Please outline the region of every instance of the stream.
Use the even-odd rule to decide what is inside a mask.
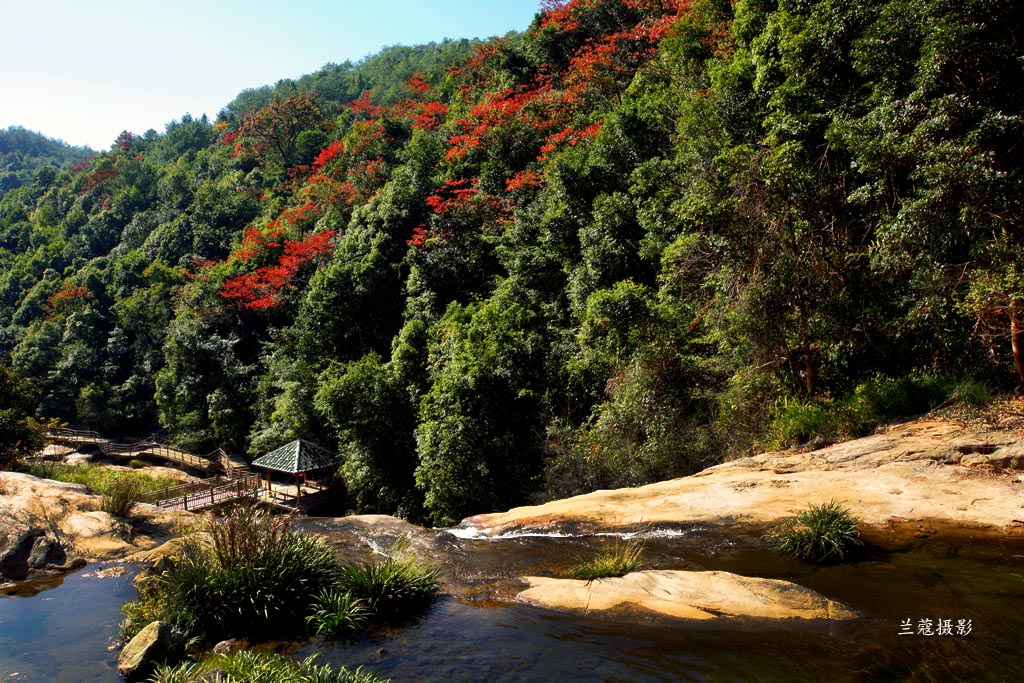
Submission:
[[[284,651],[300,658],[319,653],[320,661],[336,665],[363,666],[396,683],[437,681],[534,682],[751,681],[805,682],[834,681],[1021,681],[1024,664],[1024,539],[967,532],[944,534],[873,555],[853,564],[821,568],[774,555],[754,539],[731,536],[703,527],[664,527],[643,529],[645,568],[725,571],[793,581],[853,607],[864,616],[851,624],[788,629],[757,622],[718,628],[650,618],[625,621],[593,616],[571,616],[514,602],[522,575],[563,575],[576,559],[616,539],[603,535],[521,534],[488,538],[475,535],[472,529],[424,530],[384,518],[359,523],[343,518],[313,518],[298,522],[306,530],[324,535],[342,557],[354,560],[372,557],[404,538],[411,550],[427,556],[441,568],[445,592],[428,611],[407,624],[336,643],[315,640],[280,645]],[[130,576],[98,578],[92,566],[47,586],[29,598],[23,585],[16,597],[0,592],[0,681],[116,683],[115,653],[107,650],[116,635],[121,603],[134,597]]]

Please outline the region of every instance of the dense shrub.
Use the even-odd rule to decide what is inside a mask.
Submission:
[[[335,573],[335,559],[330,549],[321,540],[293,531],[287,517],[274,516],[250,506],[239,506],[232,509],[225,518],[208,522],[204,527],[212,542],[207,545],[194,538],[184,540],[180,556],[172,566],[140,590],[142,606],[132,605],[124,611],[131,621],[125,628],[127,635],[146,625],[131,618],[137,614],[162,617],[190,636],[212,641],[226,637],[265,637],[302,632],[309,598],[333,584]]]
[[[376,620],[399,620],[416,613],[428,605],[440,587],[437,570],[410,556],[404,556],[399,550],[379,562],[347,565],[339,570],[338,587],[351,595],[353,599],[362,601]]]
[[[813,400],[797,398],[780,400],[777,405],[757,446],[767,449],[785,448],[805,443],[817,438],[830,441],[860,437],[870,433],[879,425],[891,420],[923,414],[941,406],[950,405],[981,407],[991,400],[993,392],[985,382],[925,374],[916,374],[901,378],[876,377],[859,384],[854,391],[838,400],[826,397]]]

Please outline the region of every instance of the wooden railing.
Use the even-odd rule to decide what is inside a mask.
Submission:
[[[68,428],[48,428],[45,436],[55,442],[79,444],[95,444],[106,457],[124,457],[128,458],[143,455],[160,458],[202,471],[208,472],[218,465],[222,465],[228,457],[223,450],[218,449],[207,455],[198,455],[150,440],[132,444],[124,444],[116,443],[91,430]]]
[[[65,441],[79,443],[94,443],[99,444],[108,441],[95,431],[91,430],[79,429],[63,427],[51,427],[44,430],[47,438],[54,441]]]
[[[155,501],[156,505],[164,509],[175,510],[189,510],[194,511],[249,497],[255,496],[258,492],[262,483],[258,475],[251,474],[244,477],[240,477],[232,480],[214,480],[164,489],[164,492],[191,486],[191,490],[183,491],[178,495]],[[149,495],[154,496],[162,492],[159,491]]]
[[[185,451],[154,442],[144,442],[133,444],[117,444],[109,442],[99,442],[99,446],[102,453],[109,457],[133,457],[141,455],[156,457],[175,462],[204,471],[211,469],[220,459],[217,452],[205,455],[198,455]]]

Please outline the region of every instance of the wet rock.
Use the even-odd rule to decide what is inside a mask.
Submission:
[[[244,649],[249,645],[245,640],[235,639],[228,639],[218,643],[213,647],[212,652],[215,654],[227,655]]]
[[[553,609],[590,614],[614,611],[617,619],[626,614],[653,614],[686,620],[708,622],[717,626],[724,622],[743,618],[784,622],[789,619],[796,622],[817,621],[843,621],[856,619],[858,615],[848,607],[801,586],[786,581],[747,577],[720,571],[698,572],[669,570],[635,572],[621,577],[588,581],[539,577],[526,577],[529,588],[518,595],[518,600]]]
[[[155,621],[143,628],[122,650],[118,659],[118,673],[128,681],[141,681],[150,676],[159,664],[171,663],[181,657],[183,649],[181,641],[173,631],[169,622]]]
[[[65,565],[67,561],[67,555],[62,546],[59,540],[44,536],[39,536],[34,540],[28,560],[28,569],[42,569],[50,567],[60,567]]]
[[[26,579],[29,572],[29,563],[35,542],[45,534],[41,528],[31,528],[24,530],[12,530],[0,538],[0,578],[15,581]]]

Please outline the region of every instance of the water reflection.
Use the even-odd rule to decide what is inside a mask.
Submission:
[[[5,681],[24,683],[117,683],[121,680],[116,671],[117,652],[108,649],[117,637],[121,605],[137,596],[132,581],[134,571],[118,577],[101,577],[96,575],[94,565],[60,579],[19,584],[0,593],[0,673]]]
[[[956,534],[940,546],[910,547],[891,552],[878,551],[859,563],[822,568],[775,555],[754,538],[732,537],[703,527],[644,529],[646,567],[664,569],[715,570],[794,581],[853,607],[865,616],[857,623],[821,628],[785,629],[769,622],[719,630],[672,621],[622,622],[611,619],[572,617],[511,602],[522,587],[519,575],[564,576],[576,557],[609,542],[609,536],[528,532],[486,538],[471,531],[417,531],[413,543],[442,567],[449,595],[414,625],[332,645],[311,641],[297,648],[302,657],[318,652],[333,664],[364,665],[397,681],[577,682],[592,681],[777,681],[781,682],[954,681],[1019,681],[1024,667],[1024,542],[1010,538]],[[898,636],[903,619],[971,619],[975,630],[969,635]],[[333,522],[320,522],[317,529],[358,557],[361,537],[373,535],[373,530],[347,525],[343,532],[332,532]],[[387,544],[376,537],[373,548],[363,544],[363,553],[377,552]]]

